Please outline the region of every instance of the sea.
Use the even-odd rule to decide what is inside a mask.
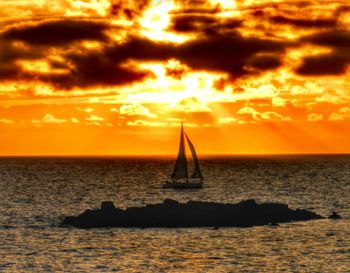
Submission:
[[[171,156],[135,157],[57,157],[19,157],[0,157],[0,272],[153,272],[255,272],[350,272],[350,155],[281,155],[277,156],[213,156],[199,157],[205,185],[201,190],[184,190],[162,189],[162,185],[172,173],[175,158]],[[343,218],[337,221],[328,219],[280,224],[276,227],[266,226],[246,228],[168,228],[108,228],[90,229],[64,228],[59,226],[65,216],[77,215],[88,209],[98,208],[102,201],[113,201],[117,207],[124,208],[162,202],[166,197],[183,203],[192,200],[234,203],[248,199],[254,199],[258,202],[279,202],[287,204],[292,208],[307,209],[327,217],[335,210]]]

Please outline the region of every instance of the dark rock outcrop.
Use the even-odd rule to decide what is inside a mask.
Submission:
[[[163,203],[147,205],[144,207],[133,207],[122,210],[114,207],[113,202],[102,202],[101,209],[93,210],[87,210],[79,216],[71,216],[64,219],[62,226],[72,226],[82,228],[113,227],[139,227],[143,228],[150,227],[232,227],[246,227],[268,225],[276,225],[280,223],[318,219],[322,219],[323,217],[312,212],[300,209],[292,210],[286,204],[270,203],[258,204],[253,200],[248,200],[235,204],[227,204],[208,202],[190,201],[186,203],[180,203],[174,200],[166,199]]]
[[[341,216],[335,212],[333,210],[332,214],[327,218],[335,220],[341,219]]]

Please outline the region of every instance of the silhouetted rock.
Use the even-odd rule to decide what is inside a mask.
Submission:
[[[62,226],[73,226],[81,228],[112,227],[202,227],[246,227],[266,225],[275,225],[286,222],[311,220],[316,219],[323,219],[321,216],[309,211],[300,209],[292,210],[286,204],[270,203],[258,204],[253,200],[248,200],[235,204],[228,204],[208,202],[192,201],[185,203],[180,203],[174,200],[166,199],[163,203],[155,204],[149,204],[144,207],[132,207],[122,210],[114,207],[113,202],[102,202],[101,209],[93,210],[87,210],[79,216],[67,217],[63,221]]]
[[[115,207],[113,202],[109,201],[104,201],[106,202],[102,202],[101,205],[101,210],[106,211],[111,211],[115,210]]]
[[[269,226],[274,227],[278,227],[279,225],[279,224],[275,222],[271,222],[270,224],[269,222]]]
[[[333,211],[332,214],[328,217],[329,219],[338,220],[336,219],[341,219],[341,216],[337,214],[337,213]]]

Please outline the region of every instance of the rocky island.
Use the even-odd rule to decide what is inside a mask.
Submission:
[[[267,225],[275,225],[288,222],[321,219],[324,217],[310,211],[302,209],[291,210],[286,204],[272,203],[267,203],[259,204],[252,200],[248,200],[235,204],[226,204],[210,202],[190,201],[186,203],[180,203],[174,200],[166,199],[163,203],[155,204],[150,204],[143,207],[131,207],[124,210],[115,207],[112,202],[103,202],[100,209],[92,210],[87,210],[79,216],[70,216],[65,218],[62,223],[62,226],[71,226],[81,228],[116,227],[136,227],[145,228],[150,227],[169,228],[173,227],[177,228],[186,227],[247,227]]]

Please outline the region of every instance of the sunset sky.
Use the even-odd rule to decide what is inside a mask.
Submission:
[[[181,121],[200,154],[335,153],[350,153],[350,4],[348,0],[327,1],[242,0],[28,0],[1,0],[0,8],[0,155],[97,155],[132,154],[176,154]]]

